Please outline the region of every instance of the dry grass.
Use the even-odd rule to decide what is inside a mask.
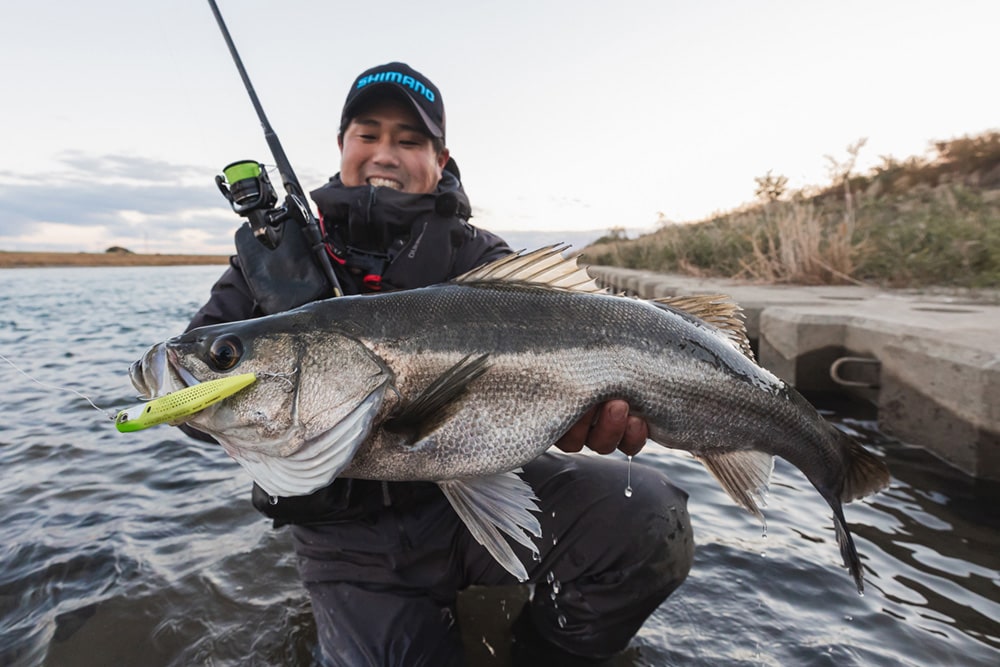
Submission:
[[[227,264],[229,257],[225,255],[179,255],[124,253],[82,253],[36,252],[14,252],[0,251],[0,268],[59,267],[94,267],[139,266],[206,265]]]
[[[625,240],[609,235],[585,250],[587,259],[593,263],[708,277],[736,277],[758,282],[808,284],[864,283],[895,287],[940,286],[969,287],[1000,287],[1000,132],[934,144],[938,160],[911,159],[901,163],[888,160],[869,175],[851,175],[853,162],[838,170],[831,185],[755,203],[699,223],[666,226],[637,240]]]

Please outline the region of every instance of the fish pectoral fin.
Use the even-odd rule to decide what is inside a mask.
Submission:
[[[768,453],[755,450],[740,450],[724,453],[701,454],[696,456],[712,474],[735,502],[763,522],[764,518],[760,508],[766,504],[766,496],[774,464],[774,457]]]
[[[404,432],[408,430],[416,430],[422,434],[433,430],[433,425],[440,416],[442,410],[465,392],[469,384],[488,370],[488,353],[474,358],[468,354],[439,376],[419,394],[411,400],[405,402],[383,425],[387,430],[395,432]]]
[[[534,494],[530,486],[518,476],[519,470],[483,477],[440,481],[438,484],[456,512],[468,528],[473,536],[503,567],[520,581],[526,581],[528,577],[526,569],[504,537],[504,533],[528,548],[537,556],[538,550],[530,536],[541,537],[541,529],[537,518],[530,513],[539,511]]]

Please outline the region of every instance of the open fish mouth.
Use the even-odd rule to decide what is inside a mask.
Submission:
[[[158,343],[152,347],[138,360],[131,365],[129,371],[130,380],[140,392],[141,398],[151,400],[181,389],[199,384],[199,380],[179,364],[176,352],[167,348],[166,343]]]

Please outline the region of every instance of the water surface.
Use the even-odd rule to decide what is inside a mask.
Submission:
[[[0,361],[0,665],[176,665],[311,664],[316,639],[307,597],[298,582],[288,536],[254,511],[249,502],[250,479],[220,448],[189,440],[174,428],[158,427],[132,434],[118,434],[109,418],[73,395],[38,386]],[[688,492],[698,547],[690,579],[648,620],[632,644],[635,665],[1000,665],[1000,492],[992,486],[977,484],[921,451],[881,435],[872,424],[837,407],[828,416],[886,457],[894,476],[889,491],[845,509],[867,572],[866,596],[860,597],[839,560],[829,509],[799,472],[778,461],[767,509],[768,531],[734,505],[699,463],[650,445],[639,459],[663,469]],[[126,368],[152,343],[180,332],[222,271],[208,266],[0,270],[0,352],[42,381],[83,391],[103,408],[117,410],[136,403]]]

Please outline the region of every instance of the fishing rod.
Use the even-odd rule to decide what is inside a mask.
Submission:
[[[256,161],[244,160],[232,163],[223,169],[223,174],[216,176],[216,184],[236,213],[246,218],[255,237],[268,248],[273,249],[281,242],[283,223],[290,218],[299,223],[306,239],[335,296],[341,296],[343,292],[326,251],[319,225],[279,140],[269,122],[244,66],[215,0],[207,0],[210,6],[264,131],[264,136],[276,164],[286,195],[284,207],[273,208],[278,199],[262,165]]]

